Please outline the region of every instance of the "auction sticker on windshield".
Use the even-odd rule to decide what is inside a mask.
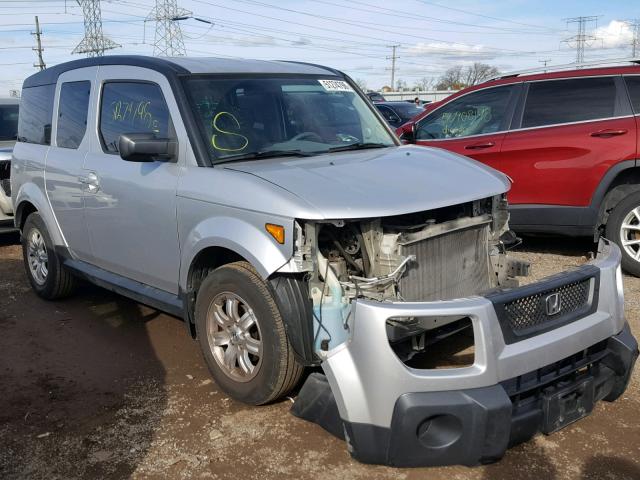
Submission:
[[[333,80],[319,79],[318,81],[326,91],[335,92],[353,92],[353,90],[349,84],[345,81],[337,80]]]

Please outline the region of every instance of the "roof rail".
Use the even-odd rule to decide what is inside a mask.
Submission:
[[[516,77],[522,75],[541,73],[566,71],[598,66],[615,66],[628,63],[640,64],[640,57],[629,57],[631,58],[610,59],[590,62],[574,63],[534,68],[517,71],[509,72],[498,75],[487,80],[487,81],[491,81],[500,79]]]

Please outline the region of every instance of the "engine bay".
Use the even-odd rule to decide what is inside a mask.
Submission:
[[[479,295],[497,288],[515,287],[519,284],[516,277],[528,275],[530,265],[507,257],[507,251],[519,241],[508,228],[507,202],[503,195],[418,213],[388,217],[347,221],[307,222],[297,225],[296,252],[294,256],[300,270],[307,272],[309,291],[313,304],[315,348],[317,352],[331,349],[345,341],[349,334],[351,309],[354,299],[383,302],[420,302],[445,300]],[[412,344],[411,353],[431,342],[424,338],[424,332],[433,330],[436,338],[446,338],[451,324],[462,325],[459,318],[422,321],[414,318],[391,319],[387,322],[390,342]],[[414,355],[403,354],[405,360]]]

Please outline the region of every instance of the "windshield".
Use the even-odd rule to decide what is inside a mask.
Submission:
[[[336,78],[299,77],[295,78],[277,78],[268,77],[235,78],[197,77],[187,78],[186,88],[198,123],[213,161],[221,161],[235,157],[249,158],[252,154],[279,153],[296,153],[303,155],[324,153],[345,147],[364,148],[396,145],[394,138],[364,100],[343,80]]]
[[[18,105],[0,105],[0,141],[13,140],[17,139],[18,113]]]
[[[409,103],[404,104],[398,104],[393,106],[393,108],[396,112],[401,118],[403,120],[409,120],[419,114],[425,111],[423,108],[415,106],[415,104]]]

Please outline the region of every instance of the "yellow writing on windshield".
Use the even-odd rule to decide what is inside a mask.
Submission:
[[[223,129],[219,125],[225,118],[231,121],[231,125],[240,130],[241,127],[239,122],[235,116],[228,112],[223,111],[216,114],[212,122],[212,126],[218,133],[213,134],[211,138],[211,142],[214,149],[222,151],[240,151],[244,149],[248,146],[249,142],[248,138],[238,133]]]

